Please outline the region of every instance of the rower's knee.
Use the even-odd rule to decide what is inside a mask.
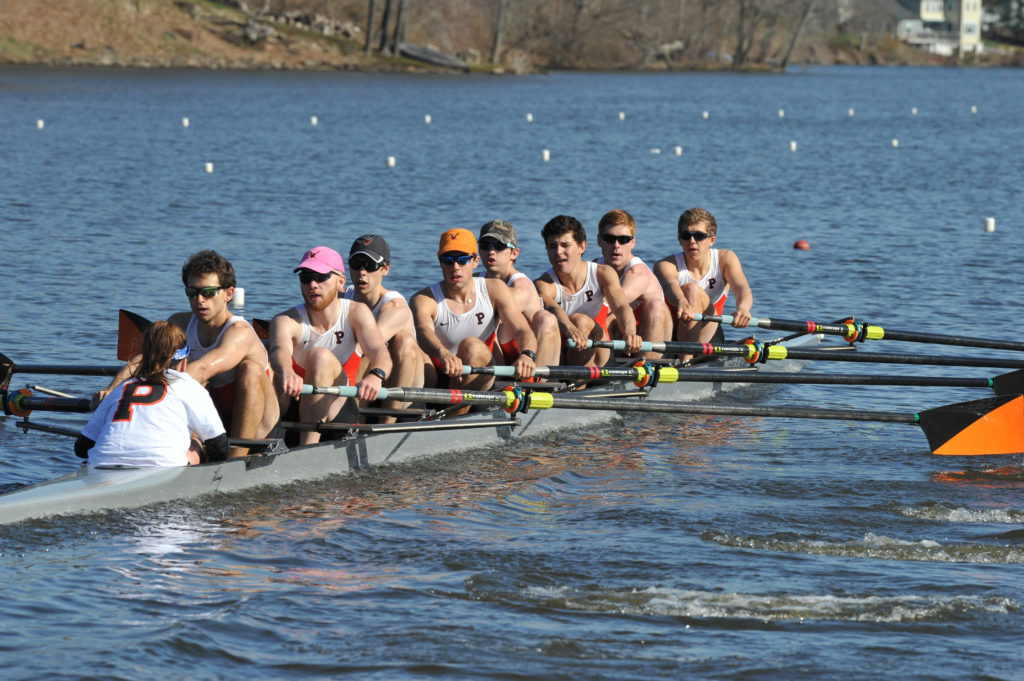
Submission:
[[[474,337],[469,337],[462,340],[456,354],[464,363],[476,366],[491,364],[492,356],[492,351],[481,339]]]
[[[414,336],[405,332],[398,332],[391,340],[389,344],[389,351],[391,355],[393,363],[397,365],[418,360],[420,352],[418,342]]]
[[[331,385],[339,377],[347,384],[347,377],[343,371],[340,363],[335,355],[328,348],[312,348],[306,356],[306,365],[305,369],[307,381],[317,385]]]
[[[541,310],[535,313],[531,323],[531,327],[535,335],[538,339],[542,336],[556,337],[559,333],[559,329],[557,319],[555,315],[545,310]]]

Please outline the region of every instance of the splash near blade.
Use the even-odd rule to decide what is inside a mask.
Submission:
[[[992,455],[1020,453],[1024,452],[1024,396],[1018,394],[1001,396],[940,407],[919,413],[920,422],[934,454],[941,455]]]

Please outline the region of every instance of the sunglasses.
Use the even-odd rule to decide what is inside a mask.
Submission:
[[[220,286],[208,286],[206,287],[186,287],[185,290],[186,296],[191,299],[195,298],[200,295],[204,298],[208,299],[217,295],[219,291],[226,287]]]
[[[443,265],[448,265],[450,266],[456,264],[463,266],[469,263],[473,260],[474,256],[471,254],[454,255],[444,254],[438,256],[439,262]]]
[[[612,244],[617,242],[618,244],[623,245],[627,244],[634,240],[634,236],[630,235],[615,235],[604,233],[599,235],[600,240],[607,244]]]
[[[484,251],[490,250],[494,250],[499,252],[508,249],[509,245],[505,243],[491,240],[485,240],[480,242],[480,249]]]
[[[349,263],[350,269],[354,270],[363,270],[367,272],[374,272],[383,267],[387,264],[383,261],[378,262],[366,256],[357,256],[354,258],[350,258]]]
[[[691,238],[696,241],[699,242],[703,241],[711,236],[709,233],[703,232],[683,231],[678,232],[678,238],[683,241],[689,241]]]
[[[325,273],[319,273],[308,270],[303,270],[299,272],[299,279],[302,285],[308,285],[313,282],[319,283],[323,283],[330,279],[333,275],[333,272]]]

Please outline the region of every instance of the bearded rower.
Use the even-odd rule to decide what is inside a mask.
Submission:
[[[295,399],[299,399],[299,418],[305,424],[329,422],[339,414],[346,398],[327,395],[301,395],[303,383],[319,386],[353,385],[357,387],[357,399],[369,401],[376,398],[392,367],[388,351],[371,311],[365,304],[340,298],[338,294],[345,282],[344,263],[339,253],[325,246],[318,246],[306,252],[294,272],[298,274],[304,302],[274,317],[270,325],[271,357],[275,385],[282,403],[282,410]],[[356,374],[360,360],[356,344],[363,349],[372,368],[357,383]],[[313,444],[320,441],[321,433],[311,429],[300,434],[300,444]]]

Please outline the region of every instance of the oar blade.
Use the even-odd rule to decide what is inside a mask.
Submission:
[[[262,341],[268,341],[270,337],[270,322],[271,321],[259,318],[252,319],[252,326],[258,337]]]
[[[927,438],[934,455],[994,455],[1024,453],[1024,394],[1000,396],[945,406],[921,412],[919,423]]]
[[[8,387],[10,379],[14,372],[15,365],[12,359],[1,353],[0,352],[0,391],[5,391]]]
[[[992,378],[992,386],[996,395],[1017,395],[1024,394],[1024,369],[1019,369]]]
[[[128,310],[119,309],[119,322],[117,358],[122,361],[128,361],[142,352],[142,340],[145,333],[152,324],[149,320]]]

